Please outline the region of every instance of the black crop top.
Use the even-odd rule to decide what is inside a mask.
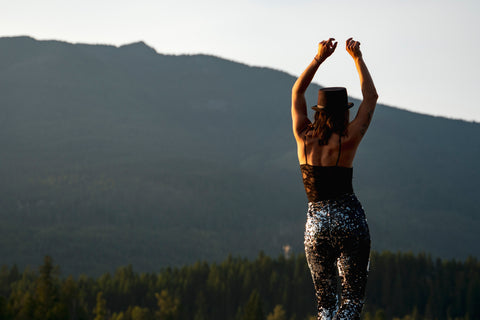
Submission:
[[[341,136],[339,139],[339,152],[336,164],[335,166],[323,166],[309,165],[308,163],[306,151],[306,140],[304,145],[305,157],[307,163],[300,165],[305,189],[307,196],[309,202],[315,202],[335,198],[343,194],[353,192],[352,180],[353,174],[353,168],[347,167],[341,167],[337,165],[340,158],[341,148]]]

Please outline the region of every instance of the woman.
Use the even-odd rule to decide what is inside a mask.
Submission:
[[[319,43],[317,55],[295,83],[292,90],[292,112],[293,130],[297,145],[297,152],[307,196],[309,201],[304,243],[307,261],[311,272],[316,292],[318,307],[318,319],[360,319],[367,277],[370,247],[370,239],[368,227],[363,208],[353,192],[352,185],[353,162],[357,148],[370,123],[378,97],[371,77],[363,60],[359,42],[350,39],[346,40],[346,50],[354,60],[360,79],[363,100],[353,121],[349,122],[349,109],[353,104],[348,102],[346,88],[325,88],[319,90],[318,103],[313,108],[316,112],[313,124],[308,118],[305,92],[320,65],[335,51],[337,45],[334,38]],[[335,267],[341,279],[341,302],[337,296],[337,279]]]

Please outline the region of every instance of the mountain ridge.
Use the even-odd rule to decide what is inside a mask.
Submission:
[[[258,65],[249,64],[213,54],[203,53],[190,53],[168,54],[158,52],[153,46],[150,46],[143,40],[134,41],[119,45],[96,43],[74,42],[69,42],[65,40],[57,40],[53,39],[47,40],[40,40],[28,35],[19,35],[17,36],[6,36],[0,37],[0,39],[9,39],[22,40],[22,39],[34,42],[55,43],[77,46],[100,47],[104,47],[116,49],[123,49],[128,48],[143,47],[152,53],[154,53],[160,56],[183,57],[201,57],[212,58],[246,66],[252,68],[263,69],[282,73],[295,78],[296,76],[280,69]],[[414,114],[423,115],[435,118],[443,118],[449,120],[461,121],[469,123],[479,124],[479,122],[475,120],[470,120],[442,115],[435,115],[412,110],[403,108],[401,106],[390,103],[383,102],[377,104],[389,108],[398,109],[402,111],[409,112]],[[324,87],[321,83],[313,82],[311,84],[320,87]],[[351,96],[352,99],[360,101],[360,98]]]

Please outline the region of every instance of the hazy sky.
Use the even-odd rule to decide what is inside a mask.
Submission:
[[[334,55],[328,59],[317,73],[314,82],[327,86],[346,86],[352,96],[360,97],[360,89],[354,65],[344,49],[344,41],[351,36],[361,41],[365,60],[372,74],[382,103],[418,112],[476,121],[480,123],[480,104],[476,100],[480,87],[480,44],[478,36],[480,28],[480,1],[423,0],[366,0],[362,1],[346,0],[317,1],[305,0],[250,0],[240,1],[218,0],[81,0],[28,0],[8,1],[2,0],[0,15],[0,36],[29,35],[39,39],[52,39],[76,42],[120,45],[143,40],[159,52],[168,54],[199,53],[211,54],[251,65],[271,67],[298,76],[315,55],[319,41],[333,36],[340,42]]]

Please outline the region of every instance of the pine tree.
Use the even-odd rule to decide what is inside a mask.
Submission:
[[[179,300],[175,298],[175,299],[170,296],[167,290],[163,289],[160,294],[156,293],[155,295],[157,299],[157,304],[159,309],[156,311],[155,315],[158,320],[175,320],[178,314],[179,304]]]
[[[68,313],[68,319],[78,319],[79,317],[86,316],[87,312],[84,310],[83,305],[79,298],[78,288],[76,283],[72,276],[69,276],[63,283],[60,289],[61,298],[62,304],[66,309]]]
[[[103,297],[103,291],[102,293],[101,291],[97,293],[96,302],[96,306],[94,310],[95,317],[94,320],[107,320],[107,314],[106,301]]]
[[[66,315],[66,311],[60,303],[59,298],[58,273],[58,267],[53,266],[53,259],[49,256],[45,256],[43,265],[39,267],[39,276],[37,280],[36,291],[35,290],[36,308],[34,314],[36,319],[48,320],[52,320],[64,318]]]
[[[28,290],[23,296],[20,301],[21,303],[21,308],[17,309],[18,312],[15,318],[15,319],[22,320],[28,320],[35,319],[35,311],[36,304],[34,299]]]
[[[194,320],[208,320],[207,309],[207,302],[204,293],[200,290],[197,294],[195,302],[195,315]]]
[[[264,316],[261,298],[257,290],[255,289],[254,289],[251,294],[248,301],[245,306],[243,310],[243,320],[264,320]]]
[[[135,306],[132,310],[131,316],[131,320],[152,320],[152,317],[149,309],[147,308],[142,308],[138,306]]]

